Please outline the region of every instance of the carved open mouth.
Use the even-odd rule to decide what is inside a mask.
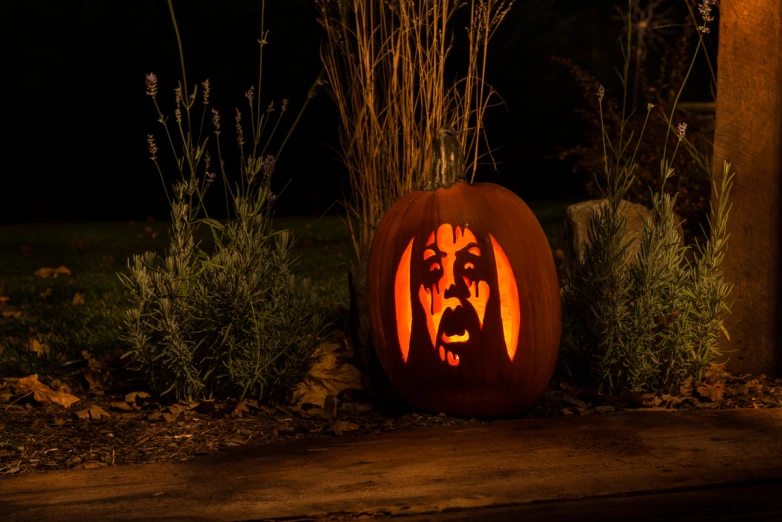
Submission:
[[[469,338],[469,334],[465,329],[463,332],[451,335],[444,333],[441,336],[441,341],[446,345],[454,343],[465,343]],[[445,361],[447,360],[448,364],[452,366],[458,366],[460,359],[458,353],[454,353],[450,350],[447,350],[444,346],[440,346],[439,352],[441,360]]]
[[[461,333],[457,333],[450,335],[443,333],[441,337],[442,342],[447,343],[445,344],[466,342],[469,338],[469,333],[465,328]]]
[[[451,366],[459,366],[460,359],[459,352],[465,349],[465,343],[471,339],[469,324],[471,318],[463,306],[459,306],[452,310],[448,310],[443,314],[443,318],[440,324],[440,335],[438,338],[440,360],[447,363]]]

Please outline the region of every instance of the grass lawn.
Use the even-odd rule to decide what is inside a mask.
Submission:
[[[118,337],[120,324],[127,301],[117,273],[127,270],[127,261],[130,256],[150,250],[162,253],[167,243],[169,223],[161,221],[143,222],[91,222],[81,223],[0,225],[0,297],[0,370],[0,376],[24,375],[36,372],[52,374],[73,364],[86,362],[83,352],[96,356],[124,348]],[[276,229],[289,229],[296,239],[295,251],[299,258],[298,272],[309,276],[320,295],[325,313],[335,328],[344,328],[349,304],[347,274],[355,255],[346,224],[339,216],[327,216],[320,219],[313,217],[280,218],[276,220]],[[542,223],[553,248],[561,245],[562,220],[567,202],[543,202],[529,204]],[[45,278],[33,274],[42,267],[55,268],[65,266],[71,273]],[[208,250],[210,242],[207,231],[202,238],[204,248]]]
[[[128,256],[150,250],[162,252],[167,243],[168,222],[108,222],[0,226],[0,350],[0,475],[141,463],[179,461],[236,447],[300,439],[377,433],[440,425],[471,426],[489,421],[418,411],[391,397],[376,401],[365,389],[344,389],[328,411],[324,385],[307,399],[261,405],[256,401],[220,400],[175,401],[146,394],[143,375],[120,371],[125,362],[116,358],[127,350],[119,338],[121,319],[128,304],[117,273],[126,270]],[[700,382],[692,382],[673,396],[664,391],[636,396],[612,397],[588,388],[578,389],[557,375],[523,418],[546,418],[595,415],[620,415],[642,408],[673,411],[709,408],[777,408],[782,406],[782,379],[732,375],[714,366]],[[314,218],[302,217],[276,220],[277,229],[288,228],[296,238],[300,272],[309,274],[320,292],[322,307],[335,329],[345,330],[348,302],[347,273],[355,254],[345,225],[339,217]],[[320,371],[356,383],[349,346],[341,335],[334,335],[320,346],[331,346],[331,356],[320,361]],[[566,203],[540,203],[530,205],[542,224],[553,248],[562,248],[562,221]],[[37,397],[20,383],[33,381],[32,373],[39,373],[45,388],[77,400],[70,408]],[[41,268],[68,267],[57,278],[34,275]]]

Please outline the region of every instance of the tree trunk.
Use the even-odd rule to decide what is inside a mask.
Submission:
[[[782,333],[782,213],[782,2],[778,0],[723,0],[720,4],[717,99],[713,170],[716,183],[721,181],[724,161],[729,162],[736,175],[732,198],[733,207],[728,223],[728,251],[724,264],[727,280],[733,284],[731,315],[725,321],[731,339],[722,348],[729,358],[728,369],[738,372],[780,374]]]

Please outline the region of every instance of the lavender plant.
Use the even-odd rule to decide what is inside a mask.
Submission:
[[[695,0],[649,0],[635,2],[627,16],[617,7],[624,22],[629,15],[632,20],[633,42],[626,42],[633,58],[627,91],[632,93],[631,106],[641,108],[648,100],[658,109],[646,123],[643,118],[633,118],[621,124],[619,114],[606,110],[604,121],[600,121],[598,101],[594,94],[599,82],[592,74],[570,60],[554,56],[552,60],[571,74],[583,92],[586,107],[573,109],[588,126],[584,143],[560,150],[556,156],[563,160],[574,160],[573,172],[583,178],[588,195],[597,197],[598,190],[594,182],[593,167],[602,160],[603,130],[615,141],[620,130],[640,132],[645,122],[644,134],[647,138],[637,149],[634,181],[626,195],[626,200],[652,207],[650,187],[661,189],[661,178],[658,173],[660,154],[658,144],[665,140],[669,147],[680,141],[670,130],[670,108],[676,107],[676,118],[686,117],[694,104],[678,104],[677,93],[696,56],[708,67],[711,77],[709,98],[713,100],[716,78],[711,56],[714,51],[714,40],[708,41],[713,4]],[[710,179],[712,170],[711,157],[713,127],[708,118],[695,118],[690,123],[687,135],[681,142],[681,151],[671,160],[677,174],[664,185],[669,194],[677,193],[674,212],[685,219],[683,226],[687,243],[691,244],[694,238],[701,238],[699,227],[706,222],[709,210]],[[679,21],[673,14],[675,4],[686,8],[687,18]],[[619,105],[622,100],[613,98],[609,94],[604,101]],[[672,29],[681,27],[679,34],[672,39]],[[597,174],[602,179],[602,172],[598,169]]]
[[[146,78],[147,93],[157,110],[159,123],[175,157],[179,178],[173,185],[173,195],[165,191],[171,205],[171,243],[162,257],[150,251],[129,260],[129,274],[119,274],[129,292],[131,305],[125,315],[123,337],[129,344],[129,367],[143,373],[153,391],[189,400],[216,397],[250,397],[262,399],[284,394],[304,373],[325,325],[317,309],[317,297],[308,280],[295,275],[291,236],[285,231],[274,231],[272,219],[274,196],[269,187],[277,160],[266,151],[288,103],[285,99],[275,120],[273,102],[262,112],[256,96],[260,97],[261,79],[246,92],[251,133],[246,139],[241,111],[236,109],[234,119],[237,145],[240,152],[238,179],[232,182],[227,174],[221,146],[221,113],[210,105],[210,80],[201,83],[200,112],[197,108],[197,85],[188,90],[181,41],[171,0],[167,1],[179,45],[183,79],[174,90],[174,123],[159,107],[158,78],[151,72]],[[224,223],[209,216],[204,198],[219,176],[223,182],[228,218]],[[208,227],[216,246],[208,254],[195,239],[200,227]],[[150,156],[166,186],[154,136],[149,135],[148,142]],[[264,30],[262,14],[260,46],[260,63],[269,32]],[[211,121],[213,144],[202,133],[207,115]],[[216,150],[217,168],[213,168],[210,148]]]
[[[560,370],[576,381],[613,393],[676,389],[688,376],[699,380],[705,368],[720,354],[716,343],[724,330],[723,317],[728,310],[729,284],[724,281],[720,265],[727,248],[726,226],[730,208],[727,202],[733,179],[729,164],[725,164],[721,185],[714,185],[716,203],[711,210],[708,239],[705,244],[695,243],[699,255],[691,262],[684,256],[689,247],[683,246],[677,230],[673,213],[676,197],[665,192],[665,183],[674,176],[673,160],[687,132],[685,122],[669,128],[678,140],[669,158],[664,147],[660,166],[661,188],[655,192],[650,189],[653,212],[652,218],[644,221],[638,253],[628,261],[629,240],[625,239],[625,218],[619,211],[621,202],[634,180],[636,154],[653,105],[647,104],[646,119],[633,149],[633,133],[625,134],[627,122],[627,91],[633,23],[628,15],[623,51],[625,60],[622,78],[624,93],[621,109],[609,105],[620,125],[617,141],[610,141],[603,125],[603,160],[601,165],[606,183],[600,189],[609,202],[592,220],[588,232],[589,240],[581,255],[579,244],[573,260],[566,270],[566,282],[563,288],[563,334]],[[701,9],[703,23],[699,28],[700,39],[708,31],[714,0],[704,0]],[[605,90],[601,84],[597,93],[602,123]],[[689,74],[689,70],[676,96],[677,101]],[[674,120],[675,101],[668,121]],[[633,0],[628,0],[631,13]]]

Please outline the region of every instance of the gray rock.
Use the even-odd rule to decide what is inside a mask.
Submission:
[[[608,204],[607,198],[599,200],[590,200],[575,204],[567,207],[564,228],[565,250],[566,262],[571,263],[575,258],[576,245],[581,244],[581,256],[588,244],[588,230],[591,218],[598,212],[600,208]],[[633,242],[628,249],[628,257],[626,261],[628,263],[640,249],[640,236],[643,229],[643,218],[651,219],[653,211],[643,205],[623,200],[619,210],[626,216],[625,239],[635,238]],[[673,214],[678,226],[679,235],[682,243],[684,239],[681,216]]]

